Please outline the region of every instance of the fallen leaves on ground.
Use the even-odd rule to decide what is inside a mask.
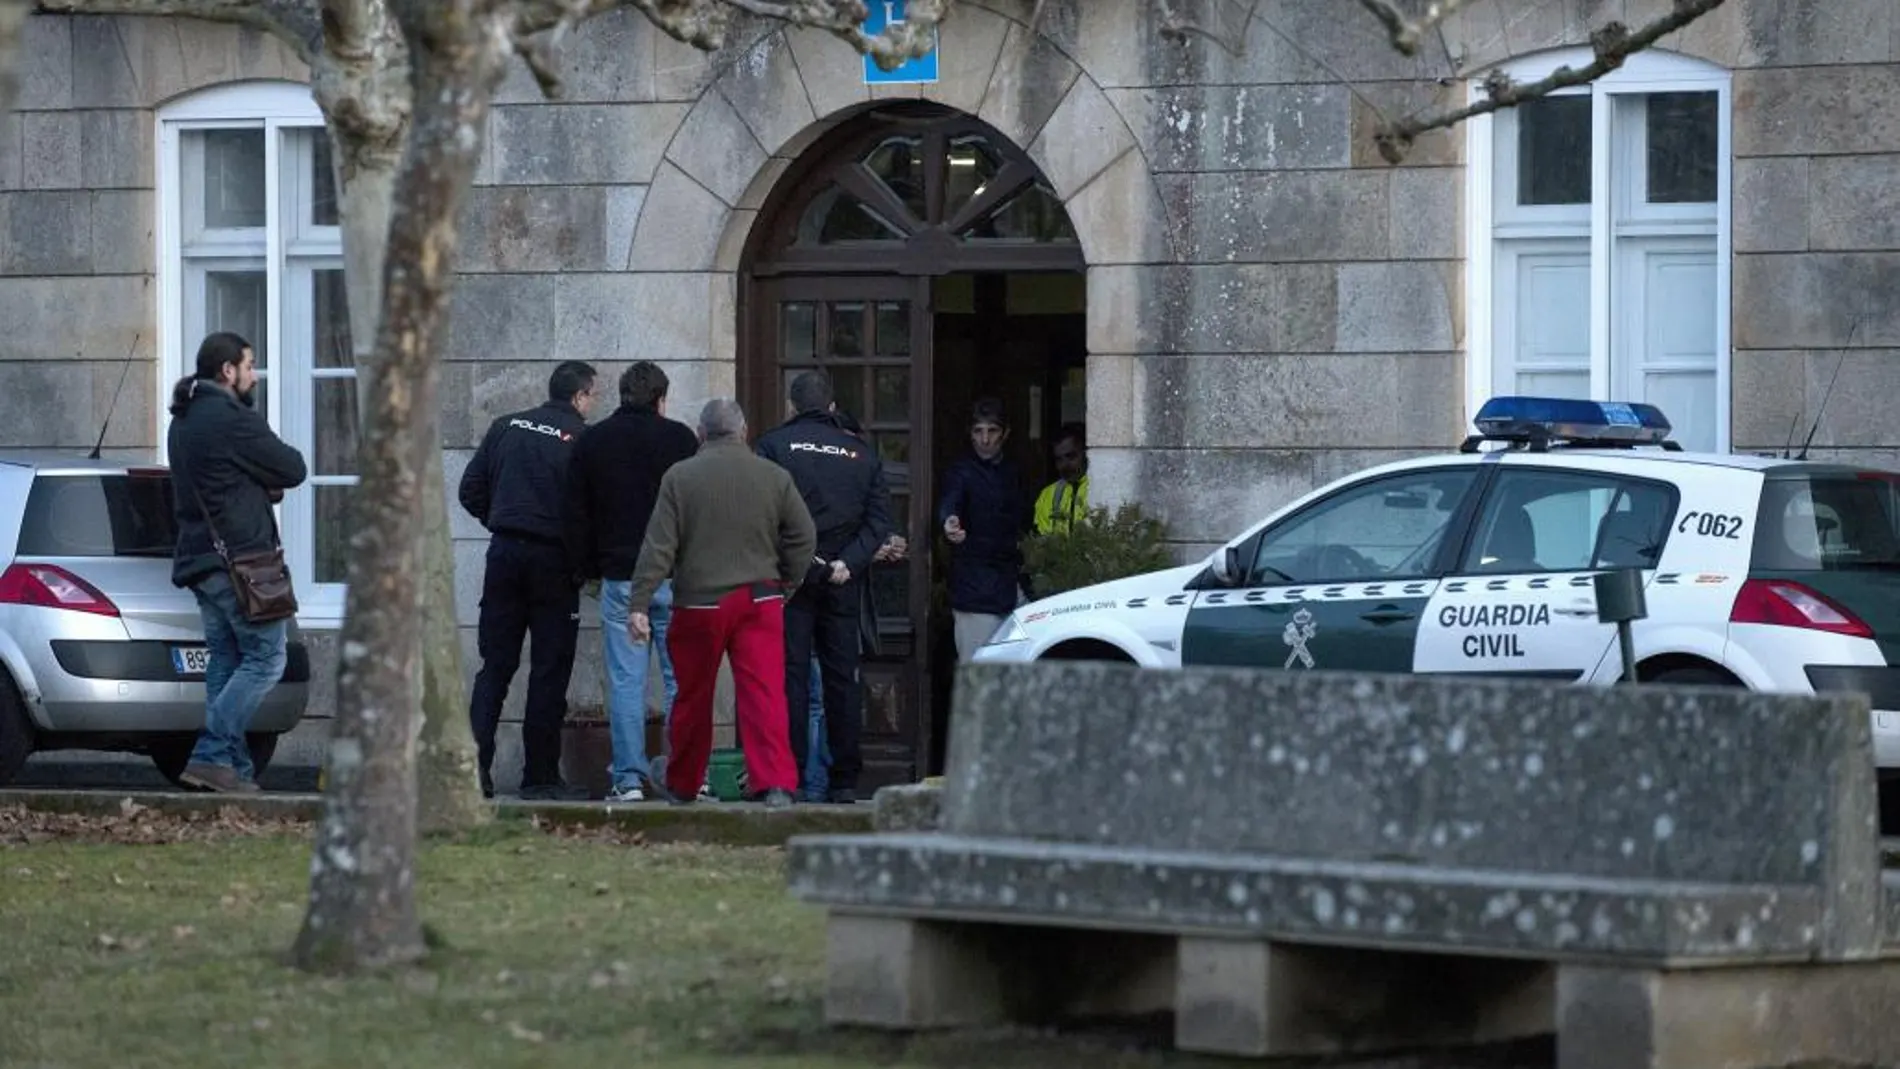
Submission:
[[[0,847],[23,846],[54,842],[86,842],[139,845],[216,841],[240,837],[307,834],[309,822],[291,817],[252,814],[235,805],[190,812],[169,812],[140,804],[127,797],[113,811],[88,813],[51,812],[18,805],[0,807]]]

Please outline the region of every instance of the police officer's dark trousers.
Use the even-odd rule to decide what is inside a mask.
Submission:
[[[470,717],[484,783],[488,783],[496,748],[496,732],[510,684],[519,667],[524,637],[530,637],[531,662],[522,731],[524,754],[523,787],[559,784],[559,761],[567,690],[577,648],[579,597],[561,548],[555,544],[496,532],[488,549],[478,625],[478,650],[483,662],[474,682]]]
[[[793,756],[803,786],[809,750],[808,734],[810,663],[815,649],[818,658],[823,688],[824,719],[831,759],[828,788],[833,793],[856,790],[861,767],[862,690],[859,684],[860,578],[836,586],[824,579],[809,579],[787,604],[785,612],[786,662],[786,692]]]

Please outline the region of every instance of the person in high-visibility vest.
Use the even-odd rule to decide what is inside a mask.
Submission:
[[[1086,518],[1088,505],[1088,484],[1085,427],[1079,423],[1068,423],[1060,429],[1055,440],[1052,457],[1058,478],[1039,493],[1034,510],[1034,524],[1038,534],[1066,533],[1078,518]]]

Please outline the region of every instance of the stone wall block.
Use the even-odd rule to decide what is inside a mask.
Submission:
[[[469,447],[477,446],[494,420],[509,413],[533,407],[546,401],[548,380],[560,360],[544,350],[508,363],[490,362],[468,365],[468,424],[473,432],[468,441]]]
[[[1105,354],[1135,354],[1143,351],[1141,303],[1144,290],[1161,285],[1161,268],[1129,265],[1089,265],[1086,274],[1087,295],[1086,306],[1087,331],[1086,342],[1091,361]]]
[[[1800,395],[1804,400],[1796,434],[1804,440],[1818,414],[1820,421],[1814,437],[1814,445],[1840,449],[1892,448],[1900,445],[1900,422],[1893,419],[1893,399],[1900,394],[1900,349],[1813,350],[1806,355],[1804,381]],[[1828,392],[1831,381],[1834,387],[1831,397]]]
[[[1387,257],[1390,244],[1388,172],[1369,170],[1329,170],[1249,174],[1161,175],[1162,197],[1185,215],[1181,253],[1186,261],[1202,263],[1378,260]]]
[[[719,78],[717,86],[751,130],[756,140],[771,154],[804,132],[817,118],[801,78],[801,73],[783,33],[773,33],[737,55],[734,63]]]
[[[496,183],[506,185],[648,183],[670,139],[686,113],[680,104],[557,104],[496,108],[493,125],[493,176]]]
[[[1343,352],[1410,352],[1451,350],[1457,343],[1454,327],[1454,310],[1460,298],[1458,279],[1460,265],[1452,263],[1386,262],[1341,265],[1338,269],[1337,348]]]
[[[1900,64],[1873,66],[1797,68],[1738,71],[1734,78],[1733,144],[1736,156],[1810,156],[1900,152]]]
[[[87,274],[92,270],[92,223],[90,195],[83,191],[16,192],[0,197],[0,219],[4,219],[4,243],[0,245],[0,275],[21,276],[49,276]]]
[[[862,78],[862,57],[845,42],[824,31],[807,28],[791,28],[783,32],[810,103],[817,117],[826,117],[870,99],[870,93]],[[969,11],[961,8],[951,22],[960,22]]]
[[[555,62],[563,82],[562,103],[628,103],[655,100],[655,38],[662,36],[640,12],[628,7],[616,7],[589,18],[567,36]],[[518,57],[511,61],[509,73],[496,93],[496,104],[539,104],[548,101],[525,62]]]
[[[1166,450],[1139,454],[1134,494],[1147,511],[1167,519],[1170,539],[1217,542],[1228,539],[1313,487],[1313,453],[1308,451],[1226,450]]]
[[[1136,394],[1137,357],[1091,353],[1086,367],[1087,427],[1088,444],[1091,449],[1098,447],[1126,447],[1135,445],[1137,399]]]
[[[753,177],[765,163],[767,154],[729,101],[718,92],[703,95],[687,117],[666,157],[729,206],[737,205],[743,197]]]
[[[555,328],[555,293],[568,284],[555,274],[508,275],[460,274],[453,293],[446,356],[448,363],[467,361],[520,361],[547,351]]]
[[[74,449],[89,448],[97,437],[107,398],[99,398],[98,382],[101,371],[110,372],[105,377],[114,382],[124,367],[125,349],[120,349],[115,363],[101,363],[95,358],[80,360],[13,360],[0,362],[0,417],[8,428],[7,440],[13,447]],[[137,409],[146,408],[146,427],[152,426],[149,406],[134,398],[129,404],[123,399],[115,423],[123,416],[129,425],[138,418]],[[126,439],[123,427],[119,445]]]
[[[81,175],[84,185],[90,189],[150,189],[154,187],[156,152],[154,118],[152,112],[140,109],[79,112]]]
[[[1818,250],[1888,250],[1900,248],[1900,163],[1900,155],[1890,154],[1818,158],[1808,162],[1808,232],[1811,248]]]
[[[1887,62],[1890,55],[1891,36],[1900,28],[1900,19],[1891,0],[1830,0],[1826,3],[1762,2],[1728,3],[1710,14],[1726,16],[1711,26],[1720,26],[1723,21],[1737,24],[1746,31],[1752,55],[1762,63],[1782,67],[1796,67]],[[1694,25],[1684,30],[1684,37],[1693,40]]]
[[[74,86],[72,18],[37,14],[28,18],[17,53],[19,88],[15,107],[22,111],[63,110],[73,107]]]
[[[1012,23],[989,12],[973,7],[959,10],[940,27],[939,62],[939,81],[930,84],[892,88],[915,91],[917,95],[969,114],[978,110],[996,67],[1001,49]],[[861,72],[862,60],[856,69]]]
[[[634,236],[628,268],[637,271],[701,271],[713,268],[720,239],[725,231],[729,210],[716,196],[671,163],[663,163],[643,205]]]
[[[23,115],[19,112],[13,111],[0,116],[0,192],[16,190],[23,187],[23,158],[24,154]]]
[[[1788,444],[1791,428],[1796,437],[1804,436],[1813,417],[1807,395],[1807,354],[1801,351],[1736,349],[1731,360],[1731,438],[1735,451],[1781,450]]]
[[[151,190],[106,190],[91,193],[90,268],[96,274],[152,274],[155,270],[155,197]]]
[[[1031,145],[1058,104],[1064,101],[1081,72],[1077,65],[1044,37],[1027,33],[1020,25],[1011,25],[1000,51],[995,70],[978,110],[978,117],[1020,146]]]
[[[0,322],[8,326],[0,335],[0,361],[98,360],[119,361],[130,357],[154,359],[153,324],[156,316],[152,280],[142,276],[117,276],[0,279]]]
[[[1170,236],[1170,213],[1146,167],[1142,154],[1131,145],[1128,151],[1067,200],[1065,208],[1080,239],[1088,264],[1141,263],[1163,263],[1176,259]]]
[[[1396,260],[1446,260],[1464,256],[1465,212],[1464,172],[1460,167],[1414,168],[1396,168],[1390,171],[1388,216],[1390,257]]]
[[[1196,171],[1203,172],[1344,167],[1350,164],[1351,93],[1339,85],[1249,86],[1220,85],[1108,90],[1110,98],[1122,113],[1156,171]]]
[[[605,226],[604,247],[605,264],[608,270],[625,270],[631,267],[631,246],[649,187],[643,185],[607,187],[605,194]]]
[[[1735,253],[1802,251],[1809,247],[1811,199],[1810,160],[1804,157],[1756,157],[1736,159],[1733,164],[1732,221],[1732,242]]]
[[[82,186],[81,115],[75,112],[22,113],[23,134],[23,185],[30,189],[74,189]]]
[[[308,82],[308,71],[290,46],[261,30],[191,19],[76,16],[71,18],[73,70],[86,73],[73,81],[73,105],[82,108],[151,107],[195,89],[242,80],[284,80]]]
[[[553,328],[547,336],[550,352],[591,353],[589,360],[628,363],[643,359],[702,359],[709,346],[705,275],[696,273],[611,273],[562,277],[553,294]]]
[[[459,498],[459,484],[474,453],[474,449],[448,448],[443,453],[445,492],[445,501],[452,539],[457,541],[485,539],[488,535],[479,522],[462,507]]]
[[[1891,297],[1900,291],[1900,252],[1736,256],[1733,278],[1734,344],[1737,348],[1790,349],[1840,346],[1869,347],[1900,345],[1900,306]]]
[[[1357,448],[1440,448],[1457,433],[1453,415],[1460,407],[1457,353],[1399,354],[1249,354],[1141,358],[1145,446],[1173,449],[1190,448],[1296,449],[1349,443]],[[1417,413],[1417,417],[1368,422],[1366,413]]]
[[[1425,83],[1381,83],[1364,86],[1351,100],[1352,118],[1351,162],[1354,167],[1385,169],[1391,167],[1380,153],[1377,135],[1389,120],[1435,111],[1463,100],[1463,82],[1448,86]],[[1406,152],[1399,167],[1437,167],[1463,164],[1467,130],[1462,124],[1450,129],[1434,130],[1419,136]]]
[[[1065,200],[1106,169],[1108,165],[1137,146],[1121,116],[1104,92],[1089,79],[1078,79],[1028,149],[1056,191]]]
[[[623,266],[606,246],[607,188],[599,186],[517,186],[471,189],[463,214],[462,270],[466,272],[516,272],[604,270]]]

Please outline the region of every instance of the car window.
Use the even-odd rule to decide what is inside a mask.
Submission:
[[[1753,547],[1754,567],[1779,571],[1825,571],[1890,570],[1900,566],[1900,479],[1887,473],[1866,473],[1772,478],[1764,482]]]
[[[34,480],[25,507],[17,551],[21,556],[60,557],[171,556],[177,537],[169,478],[163,474],[109,475],[42,475]]]
[[[1474,471],[1466,467],[1413,472],[1377,479],[1326,498],[1264,533],[1255,558],[1248,585],[1295,583],[1368,581],[1422,575],[1429,569],[1458,506],[1473,483]]]
[[[1459,571],[1466,574],[1500,574],[1653,567],[1660,557],[1677,500],[1673,487],[1604,473],[1520,469],[1501,471],[1480,508],[1474,534]]]

